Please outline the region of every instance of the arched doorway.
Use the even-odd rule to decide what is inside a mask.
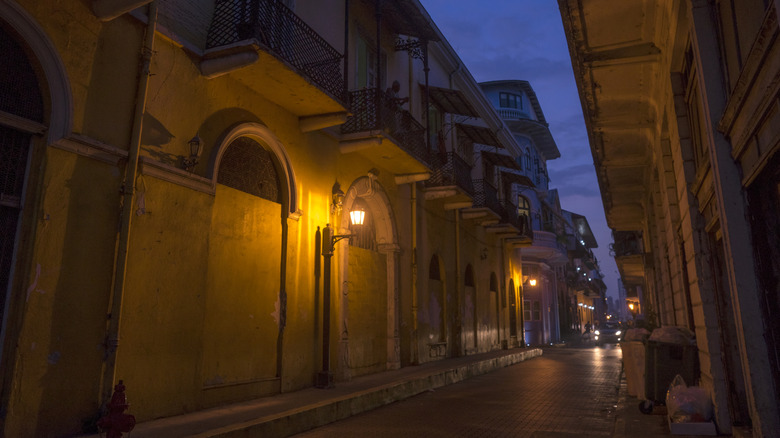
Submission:
[[[510,339],[513,345],[516,345],[517,339],[517,310],[515,288],[513,279],[510,279],[508,287],[509,309],[510,337]]]
[[[474,278],[474,271],[472,265],[468,264],[465,271],[464,280],[464,291],[463,316],[463,341],[464,349],[466,354],[473,354],[477,352],[478,348],[478,327],[476,289]]]
[[[505,301],[501,299],[498,287],[498,281],[495,272],[491,272],[490,278],[489,289],[491,293],[491,308],[495,309],[494,316],[494,320],[492,326],[494,333],[494,345],[499,345],[501,342],[500,338],[501,330],[500,316],[502,303],[505,307]]]
[[[446,326],[447,322],[446,295],[446,291],[442,273],[443,269],[439,257],[434,253],[431,257],[428,267],[428,279],[426,292],[420,295],[418,318],[418,328],[423,349],[422,351],[427,353],[427,358],[424,352],[421,361],[446,357],[448,343]]]
[[[336,253],[340,258],[338,278],[341,284],[339,298],[340,302],[338,319],[340,323],[339,360],[336,371],[340,379],[347,380],[353,377],[385,370],[400,368],[400,346],[398,320],[398,265],[399,249],[390,202],[385,192],[373,173],[354,181],[346,193],[340,219],[341,228],[339,234],[354,234],[353,238],[340,242],[341,247]],[[364,223],[361,227],[351,227],[348,215],[350,211],[361,208],[366,211]]]
[[[284,262],[286,255],[287,226],[286,221],[294,199],[289,187],[294,187],[291,170],[285,156],[280,154],[281,146],[262,124],[245,124],[230,131],[218,147],[212,171],[215,182],[215,191],[209,240],[203,343],[202,377],[206,405],[278,393],[280,389],[280,352],[285,315]]]

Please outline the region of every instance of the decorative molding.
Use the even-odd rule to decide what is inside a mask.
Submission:
[[[142,175],[148,175],[156,178],[211,195],[215,195],[215,187],[209,179],[196,175],[192,173],[147,157],[140,157],[140,168],[139,173]]]
[[[60,139],[49,146],[102,162],[114,166],[119,166],[120,161],[127,159],[128,151],[79,134],[72,134],[68,137]],[[215,195],[215,188],[211,180],[150,158],[141,156],[139,174],[152,176],[156,178],[211,195]]]
[[[50,146],[59,149],[90,158],[112,165],[118,165],[119,161],[128,157],[128,152],[125,150],[112,145],[107,144],[83,135],[76,134],[72,134],[65,138],[62,138],[50,144]]]
[[[737,157],[756,127],[757,123],[761,120],[760,116],[753,118],[751,126],[740,133],[739,137],[733,137],[729,134],[740,112],[745,105],[749,94],[754,83],[764,64],[765,59],[772,46],[776,42],[778,31],[777,15],[773,4],[766,12],[762,26],[754,42],[736,85],[729,98],[717,128],[722,133],[732,138],[733,155]],[[762,93],[762,101],[758,108],[757,114],[763,114],[768,106],[775,100],[770,98],[775,93]],[[778,76],[772,82],[775,87],[778,83]]]

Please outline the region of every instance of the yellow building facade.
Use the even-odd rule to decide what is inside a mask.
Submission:
[[[277,1],[64,1],[0,0],[0,41],[9,61],[1,68],[0,129],[2,140],[2,344],[2,433],[6,436],[56,436],[91,431],[118,380],[124,381],[135,418],[143,421],[314,386],[324,373],[337,382],[358,376],[456,356],[522,345],[522,262],[515,241],[523,228],[492,205],[484,205],[472,182],[490,174],[474,152],[473,143],[493,145],[510,159],[517,154],[516,145],[483,93],[416,0],[393,1],[379,8],[373,2],[339,1],[295,4]],[[401,85],[402,109],[386,106],[385,91],[397,79]],[[337,235],[354,235],[336,242],[332,256],[322,257],[326,225]],[[366,212],[366,224],[351,227],[348,212],[360,208]]]

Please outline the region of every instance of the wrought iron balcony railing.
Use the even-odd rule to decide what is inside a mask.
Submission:
[[[494,187],[488,182],[483,179],[473,180],[474,190],[474,198],[473,207],[485,207],[490,209],[497,214],[501,215],[503,208],[498,198],[496,188]]]
[[[341,101],[345,100],[343,69],[343,56],[323,38],[291,10],[278,0],[216,0],[214,14],[207,37],[207,48],[219,47],[254,38],[271,53],[290,64],[324,90]]]
[[[618,257],[627,256],[638,255],[643,253],[641,233],[630,231],[617,231],[613,233],[614,242],[610,246],[611,255]]]
[[[448,152],[444,161],[441,156],[437,155],[432,158],[433,171],[430,179],[425,182],[426,187],[457,186],[469,195],[474,197],[474,187],[471,177],[471,167],[459,154],[452,152]]]
[[[341,130],[343,134],[347,134],[375,130],[383,131],[393,139],[401,148],[421,162],[427,165],[431,166],[431,157],[426,145],[425,128],[407,111],[399,109],[383,92],[376,88],[368,88],[350,92],[348,102],[350,110],[352,114],[342,126]]]
[[[509,224],[518,229],[520,234],[525,234],[528,232],[524,214],[521,218],[518,212],[517,206],[508,201],[504,200],[500,201],[502,210],[501,215],[501,222]]]

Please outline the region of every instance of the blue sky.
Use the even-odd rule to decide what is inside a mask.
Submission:
[[[595,251],[610,295],[617,297],[617,280],[619,276],[614,258],[609,255],[609,246],[612,241],[611,232],[607,226],[582,112],[557,1],[551,0],[420,0],[423,5],[471,73],[478,82],[511,79],[528,80],[534,89],[562,157],[548,162],[551,187],[559,190],[562,208],[586,216],[599,246]]]

